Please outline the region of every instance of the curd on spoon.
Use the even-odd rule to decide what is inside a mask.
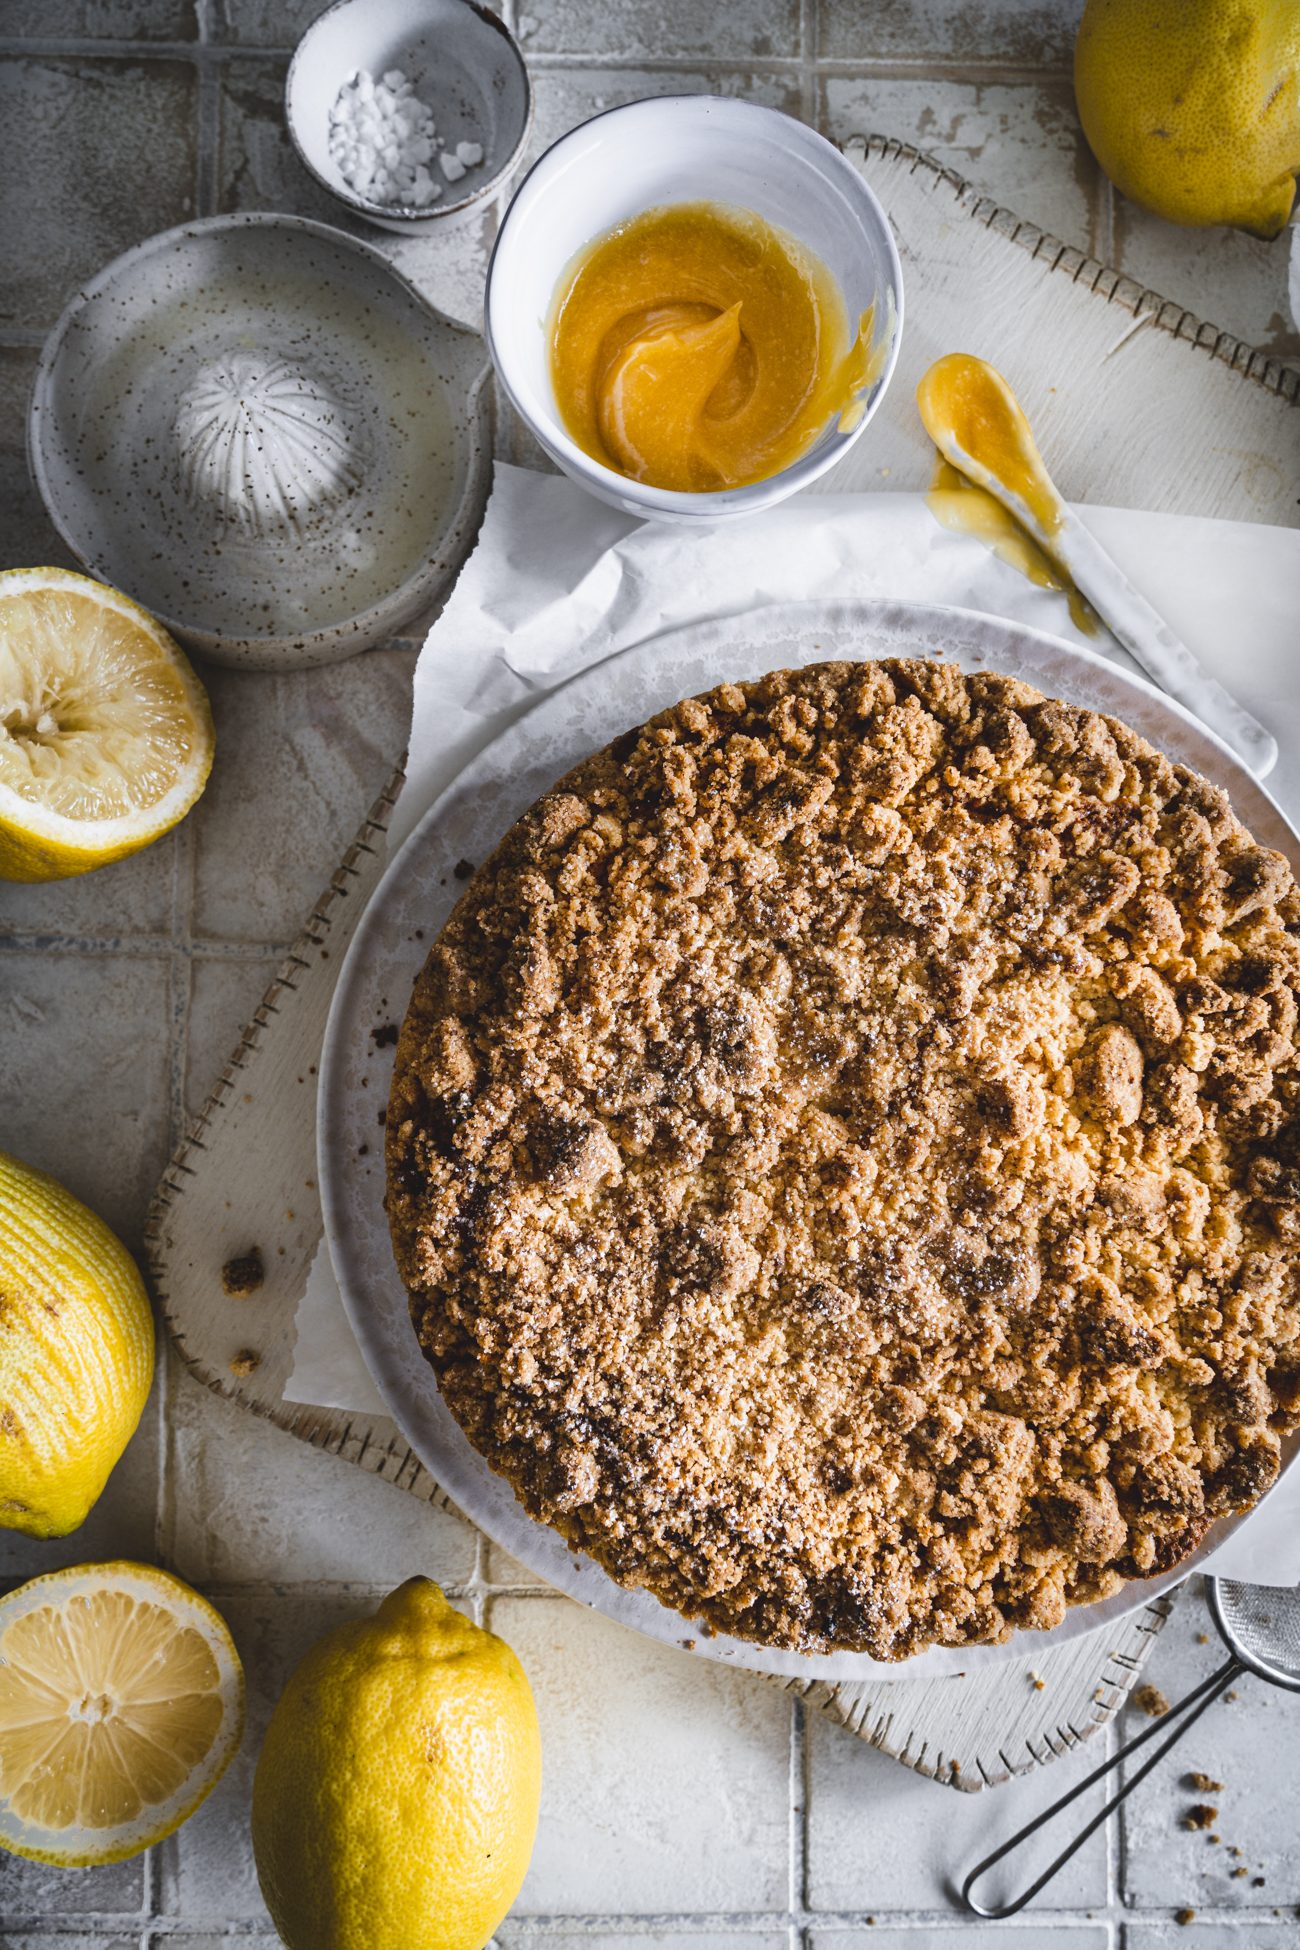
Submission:
[[[932,364],[918,386],[917,402],[924,425],[944,461],[1002,506],[1070,585],[1088,601],[1141,669],[1233,749],[1257,778],[1263,778],[1278,760],[1275,736],[1210,675],[1063,500],[1046,469],[1026,417],[1007,381],[988,363],[970,354],[952,353]]]

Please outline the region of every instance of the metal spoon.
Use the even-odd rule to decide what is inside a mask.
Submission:
[[[922,420],[940,454],[967,479],[994,497],[1074,583],[1145,673],[1227,743],[1258,779],[1268,774],[1278,758],[1277,739],[1214,679],[1132,584],[1061,497],[1043,463],[1026,416],[1008,384],[992,366],[970,355],[954,353],[938,360],[924,376],[916,393]]]

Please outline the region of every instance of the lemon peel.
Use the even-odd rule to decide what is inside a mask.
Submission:
[[[273,1921],[288,1950],[481,1950],[514,1901],[526,1871],[536,1828],[540,1787],[540,1738],[529,1682],[509,1646],[453,1609],[434,1582],[417,1576],[389,1595],[375,1615],[341,1625],[311,1649],[291,1677],[270,1722],[253,1786],[252,1834],[259,1881]]]
[[[41,1538],[64,1536],[83,1523],[139,1421],[150,1388],[154,1362],[154,1324],[146,1290],[132,1256],[100,1219],[49,1175],[0,1151],[0,1483],[0,1526]]]
[[[1085,134],[1102,168],[1124,195],[1170,221],[1190,226],[1235,225],[1269,239],[1279,234],[1292,214],[1300,165],[1300,7],[1290,0],[1088,0],[1075,44],[1075,93]]]

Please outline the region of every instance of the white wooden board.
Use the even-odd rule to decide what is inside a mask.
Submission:
[[[1021,392],[1063,492],[1075,499],[1287,524],[1300,520],[1300,378],[976,196],[958,177],[909,148],[875,139],[847,145],[885,204],[898,235],[907,283],[907,324],[898,374],[870,433],[826,485],[841,488],[927,486],[933,461],[913,407],[914,383],[935,355],[964,348],[993,358]],[[292,1355],[294,1309],[321,1232],[314,1154],[316,1066],[335,973],[382,862],[384,829],[401,779],[400,769],[362,827],[158,1188],[145,1237],[151,1274],[176,1345],[198,1378],[316,1446],[340,1454],[430,1502],[448,1502],[386,1418],[292,1405],[281,1398]],[[797,1691],[873,1745],[926,1774],[967,1790],[997,1783],[1066,1751],[1108,1719],[1133,1681],[1169,1608],[1159,1601],[1107,1632],[967,1678],[858,1684],[765,1680]],[[257,1242],[267,1274],[257,1293],[239,1301],[223,1293],[221,1267]]]

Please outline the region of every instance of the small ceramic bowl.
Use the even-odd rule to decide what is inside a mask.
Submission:
[[[380,227],[399,233],[419,233],[474,211],[502,188],[522,158],[532,121],[532,93],[524,58],[504,22],[475,0],[337,0],[309,28],[297,46],[286,80],[286,117],[291,138],[307,170],[346,207]],[[417,207],[374,203],[350,188],[330,154],[330,113],[344,84],[356,69],[378,76],[396,67],[413,81],[416,95],[432,109],[438,135],[453,150],[458,142],[476,142],[483,148],[483,160],[453,184],[445,182],[435,204]],[[434,163],[434,180],[442,182],[442,172]]]
[[[511,203],[499,233],[489,272],[486,302],[487,341],[505,392],[544,450],[563,471],[602,500],[637,517],[705,524],[750,513],[782,500],[824,474],[860,437],[882,398],[896,364],[903,319],[902,269],[888,219],[864,179],[834,146],[809,127],[774,110],[733,99],[689,96],[647,99],[607,111],[564,136],[533,167]],[[838,283],[851,320],[874,304],[878,347],[887,333],[880,370],[849,427],[832,420],[809,452],[777,474],[742,487],[704,493],[677,492],[640,484],[589,457],[567,433],[557,407],[550,372],[549,320],[557,285],[574,256],[599,235],[652,207],[700,199],[747,208],[794,235],[822,261]]]

